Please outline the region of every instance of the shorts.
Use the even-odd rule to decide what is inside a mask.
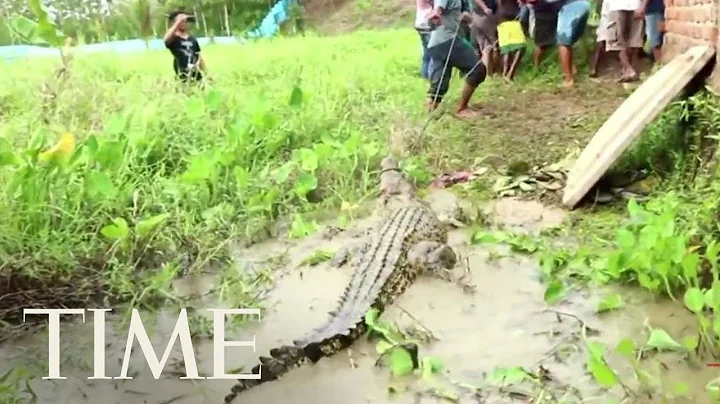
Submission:
[[[631,48],[643,48],[644,42],[644,20],[639,20],[634,18],[634,11],[628,10],[618,10],[611,13],[608,25],[608,39],[606,47],[607,51],[619,51]]]
[[[520,21],[516,20],[504,22],[498,25],[498,33],[500,53],[504,55],[516,51],[524,49],[526,45],[526,39]]]
[[[551,10],[544,10],[542,11],[534,10],[533,16],[531,16],[531,22],[532,22],[530,30],[533,41],[538,48],[545,48],[554,45],[556,41],[556,36],[558,13]]]
[[[648,44],[650,49],[653,49],[657,47],[662,45],[663,39],[663,34],[661,30],[661,25],[664,21],[664,13],[660,12],[654,13],[647,13],[645,16],[645,31],[647,38]]]
[[[586,0],[575,0],[567,3],[562,6],[559,11],[557,21],[557,44],[561,46],[572,46],[578,41],[583,34],[587,24],[591,8],[590,2]]]

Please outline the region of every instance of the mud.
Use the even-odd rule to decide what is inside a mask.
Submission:
[[[695,320],[675,304],[660,302],[636,291],[621,290],[628,308],[599,316],[594,313],[598,300],[607,292],[596,290],[575,293],[553,310],[567,314],[552,313],[543,299],[545,288],[538,280],[536,261],[519,255],[492,260],[495,248],[478,248],[468,245],[469,229],[451,232],[451,244],[462,256],[458,277],[466,270],[476,289],[474,294],[465,293],[459,285],[423,276],[382,316],[404,326],[414,324],[430,331],[438,340],[421,347],[420,355],[433,355],[443,361],[448,370],[444,385],[464,403],[482,402],[466,387],[459,387],[452,382],[481,387],[484,375],[497,367],[522,366],[534,372],[541,366],[549,372],[555,393],[573,388],[578,389],[585,403],[604,403],[613,398],[621,400],[624,392],[618,387],[606,393],[593,382],[585,369],[585,355],[577,338],[581,322],[601,332],[596,338],[612,346],[625,337],[642,338],[645,318],[653,326],[666,328],[676,339],[691,335]],[[255,334],[258,352],[245,348],[226,349],[226,369],[249,368],[272,347],[289,343],[323,321],[348,279],[349,268],[334,269],[325,264],[312,267],[297,267],[301,262],[319,248],[331,251],[355,241],[373,224],[365,219],[349,234],[342,232],[328,241],[320,234],[298,241],[267,242],[238,252],[238,258],[247,264],[258,263],[284,253],[287,258],[274,290],[269,294],[261,323],[251,325],[237,333],[228,333],[227,339],[251,339]],[[174,350],[160,380],[154,380],[135,343],[131,374],[134,380],[85,380],[92,372],[92,333],[90,316],[86,324],[62,324],[61,373],[69,379],[56,381],[36,380],[32,384],[39,397],[38,403],[64,402],[133,403],[221,403],[233,381],[178,380],[185,372],[179,361],[179,348]],[[349,350],[311,366],[291,372],[282,380],[265,384],[242,395],[235,402],[259,403],[356,404],[389,402],[388,386],[399,384],[390,378],[387,369],[373,367],[377,357],[372,344],[363,339]],[[45,370],[47,343],[45,332],[5,344],[0,351],[0,373],[20,364]],[[675,356],[659,357],[665,365],[663,380],[667,383],[681,381],[690,383],[693,397],[670,402],[706,403],[704,384],[716,376],[715,371],[691,369]],[[496,213],[514,207],[505,217],[514,219],[507,224],[523,231],[531,228],[535,231],[562,221],[559,215],[533,205],[540,216],[515,214],[529,207],[516,201],[504,201],[495,206]],[[125,330],[109,330],[107,338],[107,375],[118,377],[126,339]],[[162,355],[178,313],[161,313],[155,329],[148,329],[158,356]],[[411,390],[392,399],[399,404],[445,402],[429,393],[428,385],[405,381]],[[174,288],[186,295],[200,296],[209,292],[214,276],[202,275],[179,281]],[[195,346],[200,375],[212,374],[212,341],[197,341]],[[485,403],[516,403],[505,393],[487,387],[480,395]],[[611,357],[612,366],[630,372],[619,358]],[[660,402],[658,398],[650,399],[640,397],[626,402]],[[633,377],[628,373],[622,381],[633,387]],[[580,402],[567,395],[565,402]]]
[[[565,210],[555,207],[548,207],[534,200],[523,200],[515,198],[503,198],[492,202],[486,207],[485,212],[495,224],[517,233],[528,234],[535,234],[542,230],[560,226],[563,222],[567,214]]]

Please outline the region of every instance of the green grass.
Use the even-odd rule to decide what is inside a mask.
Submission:
[[[273,220],[290,217],[292,236],[301,236],[315,229],[307,215],[339,206],[343,200],[357,201],[376,189],[371,176],[387,147],[391,121],[411,125],[420,120],[426,84],[416,76],[417,38],[410,32],[358,33],[351,37],[281,39],[244,46],[208,47],[205,53],[215,83],[205,91],[178,88],[172,77],[170,54],[159,52],[133,56],[96,55],[75,57],[69,78],[61,84],[52,79],[53,59],[40,59],[9,65],[6,84],[0,90],[3,107],[0,131],[0,182],[4,185],[0,203],[0,285],[0,295],[22,289],[34,291],[30,302],[19,295],[0,318],[17,319],[25,305],[81,305],[90,295],[108,294],[111,300],[144,304],[168,295],[169,282],[177,271],[195,271],[229,263],[227,241],[264,239]],[[51,147],[65,131],[76,135],[76,148],[69,160],[39,161],[38,153]],[[422,162],[405,161],[421,175],[425,167]]]
[[[179,88],[172,76],[170,55],[165,51],[137,55],[75,55],[68,78],[61,82],[53,77],[58,60],[34,59],[8,65],[0,95],[2,103],[0,134],[0,260],[0,294],[29,291],[5,301],[0,320],[18,321],[23,306],[83,306],[88,299],[107,295],[111,301],[153,306],[173,295],[169,284],[177,273],[232,268],[227,245],[230,240],[253,241],[267,238],[276,220],[290,220],[290,237],[300,237],[317,230],[317,218],[326,217],[345,200],[354,203],[376,191],[374,176],[379,159],[391,151],[402,155],[404,167],[417,182],[428,182],[431,171],[465,169],[489,156],[551,162],[588,138],[621,99],[622,91],[602,89],[584,82],[567,97],[557,97],[560,71],[552,58],[539,70],[526,66],[511,88],[492,78],[482,84],[475,98],[492,109],[479,120],[464,123],[445,115],[421,132],[427,118],[424,106],[427,83],[419,77],[419,40],[412,28],[379,32],[358,32],[345,36],[284,38],[237,46],[208,46],[204,52],[214,82],[208,89]],[[74,134],[76,146],[71,156],[42,162],[38,155],[51,147],[64,132]],[[457,99],[461,80],[454,78],[443,110],[448,110]],[[231,304],[245,305],[254,293],[243,287]],[[225,271],[237,284],[248,283],[254,274]],[[583,50],[575,56],[584,72]]]

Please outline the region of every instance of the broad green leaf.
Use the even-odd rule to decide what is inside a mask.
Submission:
[[[634,234],[630,231],[624,228],[617,231],[617,242],[620,248],[624,250],[630,250],[634,247],[635,241]]]
[[[119,217],[112,220],[113,224],[111,224],[106,226],[101,229],[101,234],[107,238],[113,240],[117,240],[122,239],[127,237],[129,233],[129,227],[125,219]]]
[[[475,244],[494,243],[499,241],[499,237],[492,233],[482,230],[477,230],[472,234],[471,239],[471,244]]]
[[[690,288],[685,292],[684,297],[684,302],[686,307],[691,311],[695,313],[699,313],[703,310],[704,306],[705,300],[703,292],[699,289],[695,288]]]
[[[613,294],[611,295],[606,295],[598,304],[596,311],[597,313],[601,313],[617,309],[623,306],[623,302],[621,296],[618,294]]]
[[[653,348],[659,350],[684,350],[685,348],[680,344],[673,339],[665,330],[661,329],[653,329],[649,338],[646,344],[648,347]]]
[[[432,356],[428,356],[423,358],[422,362],[423,376],[426,378],[439,373],[443,371],[444,367],[443,363],[437,358]]]
[[[592,357],[598,359],[604,359],[605,349],[605,345],[598,341],[589,341],[587,344],[588,354]]]
[[[206,155],[199,154],[191,157],[186,170],[182,177],[185,182],[195,183],[203,181],[213,177],[215,170],[215,161]]]
[[[689,351],[695,351],[697,348],[699,344],[699,338],[696,334],[695,336],[690,336],[683,338],[683,344],[685,348]]]
[[[597,383],[604,387],[609,388],[616,386],[618,383],[618,379],[616,374],[612,368],[602,359],[591,356],[587,363],[587,367],[590,372]]]
[[[509,367],[505,368],[501,367],[496,367],[488,376],[488,382],[495,385],[505,385],[505,386],[519,383],[525,380],[532,378],[530,374],[521,367]]]
[[[146,236],[156,227],[168,218],[170,215],[166,213],[162,214],[156,215],[147,219],[139,221],[136,225],[137,236],[142,237]]]
[[[633,340],[629,338],[625,338],[619,342],[616,347],[616,351],[622,355],[622,356],[631,361],[635,361],[635,352],[636,348]]]
[[[277,184],[282,184],[287,181],[295,166],[295,163],[292,161],[288,161],[281,166],[274,170],[273,171],[273,175]]]
[[[318,265],[323,262],[325,262],[332,259],[333,254],[327,251],[323,250],[318,250],[303,260],[298,266],[314,266]]]
[[[59,47],[63,45],[62,41],[64,36],[57,28],[55,24],[41,0],[28,0],[29,7],[37,19],[37,36],[52,46]]]
[[[635,199],[630,199],[628,202],[627,207],[630,217],[634,219],[639,219],[643,209],[640,207]]]
[[[318,184],[318,179],[314,174],[308,173],[302,173],[297,179],[295,183],[295,191],[299,196],[304,197],[311,191],[317,188]]]
[[[373,327],[377,324],[377,320],[379,317],[379,310],[375,308],[372,308],[366,313],[365,318],[365,322],[368,327]]]
[[[12,149],[12,145],[4,138],[0,138],[0,167],[10,165],[14,165],[20,162],[18,157],[13,153]]]
[[[10,22],[9,26],[17,35],[21,37],[24,41],[32,43],[37,39],[37,24],[33,21],[24,16],[18,14],[13,16]]]
[[[691,283],[691,285],[697,286],[697,281],[698,269],[700,261],[700,256],[696,253],[689,253],[684,256],[682,260],[683,274],[686,279]]]
[[[308,172],[314,172],[318,168],[319,164],[318,157],[314,150],[306,148],[302,148],[297,151],[297,157],[299,160],[301,169]]]
[[[389,354],[387,361],[393,375],[396,376],[404,376],[413,373],[414,367],[413,361],[411,355],[407,350],[399,346],[395,346]]]
[[[117,191],[110,177],[105,173],[101,171],[91,171],[86,178],[85,187],[88,193],[94,198],[100,198],[104,199],[113,198]]]
[[[565,286],[562,281],[558,279],[553,279],[548,285],[545,291],[544,296],[544,301],[549,304],[553,304],[559,302],[565,295]]]

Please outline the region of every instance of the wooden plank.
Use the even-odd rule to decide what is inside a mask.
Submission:
[[[701,70],[715,54],[715,50],[707,46],[696,46],[677,56],[650,77],[627,98],[607,120],[594,136],[578,158],[569,173],[563,196],[563,204],[573,209],[578,203],[640,134],[643,130]]]

